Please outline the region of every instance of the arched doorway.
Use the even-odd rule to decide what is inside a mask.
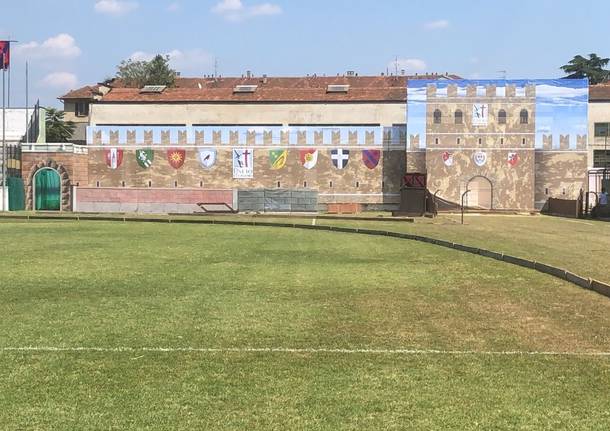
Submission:
[[[493,187],[491,181],[485,177],[481,176],[472,177],[468,184],[467,189],[471,191],[467,195],[467,206],[471,208],[488,209],[492,209],[493,195]]]
[[[61,178],[59,174],[55,169],[49,168],[42,168],[37,171],[34,176],[34,210],[44,210],[57,211],[61,210]]]

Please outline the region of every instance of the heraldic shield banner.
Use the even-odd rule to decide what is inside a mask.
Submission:
[[[198,151],[198,158],[201,165],[205,169],[211,169],[215,165],[217,158],[217,150],[213,148],[203,148]]]
[[[154,159],[154,151],[151,149],[137,149],[135,154],[136,156],[136,160],[139,166],[145,169],[149,168],[152,164]]]

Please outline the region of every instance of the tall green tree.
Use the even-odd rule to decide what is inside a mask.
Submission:
[[[148,64],[148,68],[147,85],[162,85],[173,86],[176,78],[176,73],[169,65],[169,56],[156,55]]]
[[[564,78],[576,79],[574,78],[588,78],[591,84],[596,84],[607,81],[610,77],[610,71],[604,68],[610,63],[610,58],[602,58],[593,52],[587,58],[580,55],[577,55],[565,65],[560,68],[568,75]]]
[[[148,74],[148,62],[144,61],[134,61],[130,59],[121,62],[117,68],[116,77],[123,81],[124,85],[131,87],[141,87],[146,85]]]
[[[122,61],[117,68],[117,72],[116,77],[122,80],[125,85],[131,87],[142,87],[146,85],[159,85],[174,86],[176,75],[176,71],[172,69],[169,64],[169,56],[164,56],[159,54],[149,61],[134,61],[130,59]]]
[[[46,141],[51,143],[60,142],[66,142],[71,139],[75,129],[75,124],[71,121],[64,121],[65,112],[54,108],[46,108],[45,129],[46,127]]]

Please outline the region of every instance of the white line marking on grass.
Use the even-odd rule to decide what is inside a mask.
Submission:
[[[120,353],[124,352],[135,353],[151,352],[172,353],[276,353],[313,354],[361,354],[384,355],[453,355],[512,356],[579,356],[610,357],[610,352],[601,352],[547,351],[492,351],[458,350],[410,349],[373,349],[323,348],[283,348],[279,347],[261,348],[236,347],[218,348],[172,347],[62,347],[40,346],[24,346],[22,347],[0,347],[0,352],[93,352]]]

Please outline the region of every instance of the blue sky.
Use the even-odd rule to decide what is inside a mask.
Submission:
[[[574,55],[595,52],[603,56],[610,56],[607,42],[610,38],[610,2],[603,0],[584,0],[577,3],[561,0],[462,1],[384,0],[12,0],[4,0],[0,22],[0,37],[10,36],[20,42],[13,48],[12,105],[24,105],[24,62],[30,61],[30,99],[40,98],[44,104],[57,104],[55,98],[71,88],[93,83],[113,75],[116,65],[126,57],[147,58],[156,52],[171,53],[174,66],[185,75],[194,76],[213,73],[216,58],[219,73],[225,76],[239,76],[247,70],[271,75],[338,74],[352,69],[361,74],[376,74],[394,69],[394,58],[399,57],[399,68],[411,72],[452,72],[467,78],[499,78],[505,70],[507,78],[554,78],[562,75],[558,68]]]

